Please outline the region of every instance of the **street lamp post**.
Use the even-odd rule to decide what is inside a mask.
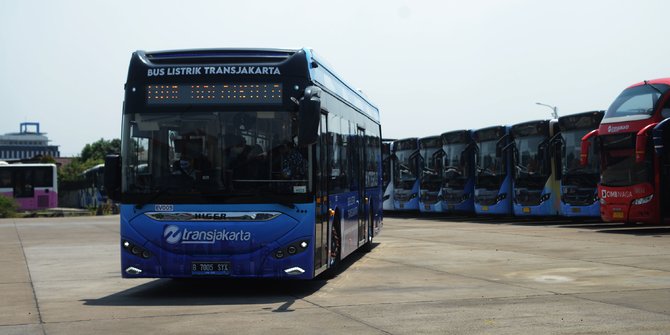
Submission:
[[[558,110],[557,106],[553,106],[546,104],[538,102],[535,103],[538,105],[545,106],[552,109],[552,117],[555,119],[559,118],[558,117]]]

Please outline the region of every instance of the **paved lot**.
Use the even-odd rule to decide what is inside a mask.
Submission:
[[[670,227],[628,226],[548,220],[518,223],[501,220],[386,217],[384,230],[373,251],[367,254],[355,254],[333,278],[302,282],[212,280],[208,281],[144,280],[122,280],[119,273],[118,216],[101,217],[0,220],[0,334],[175,334],[196,333],[219,334],[437,334],[451,333],[484,334],[593,334],[670,333]]]

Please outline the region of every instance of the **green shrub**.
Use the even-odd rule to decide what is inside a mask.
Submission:
[[[4,196],[0,196],[0,218],[6,218],[13,217],[15,216],[18,209],[18,205],[14,199]]]

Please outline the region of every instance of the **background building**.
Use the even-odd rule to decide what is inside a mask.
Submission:
[[[37,156],[50,156],[56,158],[60,157],[60,153],[57,145],[48,145],[49,140],[45,133],[40,133],[40,126],[38,122],[24,122],[20,124],[20,132],[16,133],[8,133],[4,135],[0,135],[0,160],[10,161],[17,160],[30,159]]]

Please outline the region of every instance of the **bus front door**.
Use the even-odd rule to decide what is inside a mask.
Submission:
[[[328,167],[328,145],[327,116],[322,113],[319,129],[319,139],[316,145],[316,156],[317,166],[314,171],[316,174],[315,193],[316,207],[314,261],[314,267],[316,274],[328,267],[329,243],[329,234],[330,230],[329,223],[328,190],[328,178],[329,174]]]

